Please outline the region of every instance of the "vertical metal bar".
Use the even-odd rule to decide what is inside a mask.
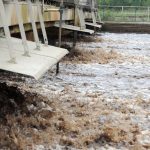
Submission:
[[[93,24],[97,24],[96,23],[95,10],[95,4],[94,0],[92,0],[91,5],[91,12]]]
[[[96,16],[99,22],[101,22],[101,17],[100,13],[101,9],[98,4],[97,12],[95,13],[97,13]]]
[[[73,46],[71,52],[73,52],[75,50],[77,38],[78,32],[77,31],[73,31]],[[76,14],[75,10],[76,8],[74,6],[74,26],[76,26]]]
[[[0,0],[0,13],[2,20],[4,31],[6,39],[8,46],[9,54],[10,58],[9,62],[12,63],[16,63],[16,59],[13,53],[12,49],[13,45],[11,41],[11,36],[9,28],[7,21],[7,19],[4,6],[3,1],[4,0]]]
[[[59,28],[59,47],[61,47],[62,39],[62,23],[63,19],[62,21],[63,13],[63,9],[64,5],[63,4],[63,0],[61,0],[60,7],[60,15]],[[56,76],[59,72],[59,63],[57,63],[57,64],[56,68],[57,66],[56,71]]]
[[[79,0],[74,0],[75,6],[76,11],[78,15],[80,23],[80,27],[82,31],[83,30],[86,28],[84,14],[83,10],[79,5]]]
[[[86,28],[85,25],[84,14],[82,8],[79,8],[79,6],[77,6],[76,9],[79,17],[81,30],[85,29]]]
[[[28,44],[27,46],[27,41],[25,33],[25,30],[23,25],[23,21],[21,15],[21,13],[19,5],[18,0],[14,0],[15,4],[17,17],[18,21],[21,34],[23,47],[24,47],[24,56],[30,56],[29,53]]]
[[[46,45],[48,45],[48,40],[45,27],[44,20],[42,14],[42,12],[41,7],[39,3],[40,3],[39,0],[37,0],[38,13],[41,27],[44,41],[45,46]]]
[[[148,7],[148,23],[150,20],[150,7]]]
[[[96,17],[95,13],[96,15],[95,10],[95,1],[93,0],[91,2],[91,12],[93,24],[96,24],[97,23],[96,18]]]
[[[124,19],[124,6],[122,6],[122,22]]]
[[[44,0],[42,0],[42,11],[44,14]]]
[[[93,11],[91,12],[93,24],[96,24],[97,23],[96,18],[95,11]]]
[[[102,6],[103,16],[103,21],[105,17],[105,6]]]
[[[75,50],[77,39],[78,32],[76,31],[74,31],[73,34],[73,45],[72,52]],[[76,26],[76,14],[75,10],[76,8],[74,6],[74,26]]]
[[[60,9],[60,15],[59,28],[59,47],[61,47],[62,33],[62,22],[63,8],[63,1],[61,0]]]
[[[137,8],[135,6],[135,23],[136,21],[136,17],[137,13],[136,15],[137,12]]]
[[[124,6],[122,6],[122,14],[124,11]]]
[[[34,37],[36,44],[36,49],[39,50],[40,50],[40,43],[37,30],[36,25],[34,20],[32,8],[32,4],[31,0],[27,0],[28,6],[29,14],[31,21],[33,31]]]
[[[74,51],[76,46],[77,41],[77,37],[78,33],[79,32],[75,31],[73,33],[73,50],[71,51]]]

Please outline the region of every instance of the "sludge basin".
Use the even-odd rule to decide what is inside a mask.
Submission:
[[[29,112],[35,114],[31,116],[26,112],[22,113],[19,111],[17,116],[13,114],[4,115],[1,120],[3,128],[9,129],[9,123],[7,118],[13,117],[15,119],[11,122],[15,122],[16,127],[23,129],[19,132],[14,130],[14,134],[11,130],[6,132],[11,136],[15,134],[10,141],[14,146],[19,147],[19,141],[23,142],[22,147],[31,146],[37,149],[43,148],[58,149],[114,149],[150,149],[150,39],[150,35],[146,34],[127,34],[105,33],[101,33],[92,38],[87,36],[87,39],[81,39],[77,42],[76,51],[72,58],[65,58],[60,65],[61,70],[59,75],[55,77],[55,70],[47,72],[43,78],[38,81],[29,78],[12,75],[2,72],[0,78],[1,81],[5,81],[13,86],[14,84],[25,90],[41,95],[41,97],[37,104],[35,100],[29,102],[25,105]],[[10,143],[6,143],[5,147],[9,147]],[[50,111],[53,115],[49,117],[49,113]],[[14,142],[16,137],[18,143]],[[66,39],[65,43],[70,44]],[[4,140],[2,136],[0,141]],[[3,146],[1,142],[0,143],[1,147]],[[22,119],[19,120],[20,115]],[[45,113],[47,114],[45,119]]]

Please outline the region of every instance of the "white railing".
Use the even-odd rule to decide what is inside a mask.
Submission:
[[[100,6],[99,7],[99,12],[101,15],[102,21],[106,21],[121,22],[150,22],[150,6],[121,6],[110,6],[102,5]]]

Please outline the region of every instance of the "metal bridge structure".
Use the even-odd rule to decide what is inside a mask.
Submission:
[[[55,64],[56,64],[69,52],[65,49],[61,48],[61,30],[64,29],[72,31],[90,33],[88,34],[93,34],[95,30],[88,29],[88,25],[94,28],[102,28],[97,22],[99,22],[98,11],[97,7],[96,0],[34,0],[0,0],[0,69],[21,74],[27,75],[38,79]],[[48,34],[46,30],[47,27],[55,27],[59,28],[59,47],[50,46],[48,43]],[[28,41],[27,38],[29,30],[33,32],[34,41]],[[43,43],[40,42],[38,30],[39,28],[42,31]],[[20,39],[11,37],[12,33],[20,33]]]

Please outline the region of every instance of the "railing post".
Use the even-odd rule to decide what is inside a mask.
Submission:
[[[105,6],[102,6],[103,18],[104,21],[104,16],[105,10]]]
[[[124,18],[124,6],[122,6],[122,22]]]
[[[137,8],[135,6],[135,21],[136,23],[136,18]]]
[[[150,7],[148,7],[148,23],[150,20]]]
[[[124,6],[122,6],[122,14],[124,11]]]

